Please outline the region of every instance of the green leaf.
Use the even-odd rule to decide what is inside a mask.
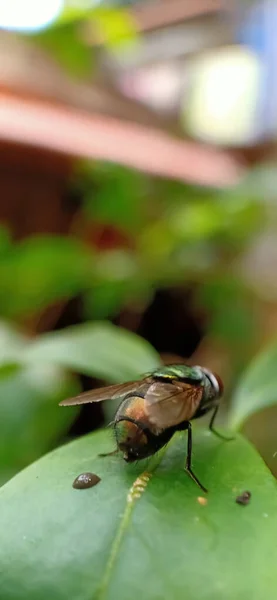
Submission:
[[[61,413],[58,407],[58,402],[65,397],[77,394],[80,390],[79,386],[75,380],[56,365],[25,363],[24,356],[29,344],[29,340],[18,332],[8,323],[0,322],[0,485],[14,474],[52,448],[56,441],[68,428],[76,414],[75,410],[70,414]]]
[[[92,275],[92,259],[91,252],[80,242],[71,238],[50,235],[48,236],[33,236],[17,244],[6,260],[0,261],[0,273],[1,279],[0,302],[1,314],[10,317],[35,313],[45,308],[52,302],[73,296],[86,288],[89,280]]]
[[[275,342],[263,352],[257,356],[242,377],[233,398],[231,409],[229,417],[229,421],[232,427],[237,429],[241,427],[246,419],[258,411],[277,404],[277,373],[276,369],[277,359],[277,343]]]
[[[41,336],[39,340],[30,345],[24,354],[25,361],[37,364],[52,363],[78,372],[108,380],[112,382],[120,382],[140,376],[160,364],[159,356],[155,351],[146,341],[134,334],[105,322],[87,323],[64,330]]]
[[[10,233],[8,229],[1,224],[0,227],[0,257],[4,256],[7,252],[9,252],[12,246],[12,242]]]
[[[65,24],[63,23],[69,23],[83,19],[89,14],[91,13],[92,8],[93,4],[93,0],[83,0],[81,3],[80,0],[76,0],[75,2],[71,0],[65,0],[63,9],[58,18],[55,25]]]
[[[82,39],[76,30],[76,23],[68,21],[61,25],[45,29],[32,38],[46,50],[51,53],[60,64],[63,67],[72,75],[80,77],[85,77],[90,75],[92,70],[93,60],[91,49]]]
[[[24,356],[29,343],[29,340],[17,331],[9,323],[0,322],[0,485],[21,469],[51,449],[61,435],[67,431],[75,416],[77,411],[67,414],[62,414],[58,407],[58,402],[65,397],[77,394],[80,390],[79,386],[75,380],[56,365],[25,363]]]
[[[123,8],[119,8],[104,6],[100,6],[91,11],[90,16],[88,14],[88,20],[107,49],[111,51],[123,50],[125,45],[133,44],[137,42],[136,23],[134,18],[129,11]]]
[[[146,210],[147,188],[147,180],[142,174],[126,168],[113,164],[101,163],[96,167],[90,163],[81,163],[76,174],[76,184],[84,190],[85,212],[92,221],[97,221],[114,225],[121,231],[124,230],[131,236],[135,235],[142,225],[145,219]]]
[[[6,371],[1,370],[0,385],[0,484],[13,474],[38,458],[52,447],[58,438],[67,431],[78,411],[74,410],[71,414],[59,411],[58,403],[65,397],[77,394],[80,390],[76,382],[67,376],[58,367],[46,365],[31,365],[27,367]]]
[[[12,365],[19,365],[21,361],[22,356],[24,353],[28,340],[11,325],[3,321],[0,321],[0,376],[2,369]]]
[[[216,339],[224,342],[234,354],[234,358],[241,366],[247,359],[247,352],[254,342],[254,338],[258,328],[256,311],[253,308],[253,299],[248,295],[246,290],[242,283],[228,273],[222,273],[216,276],[212,276],[202,283],[199,294],[200,300],[209,311],[210,317],[209,330]]]
[[[97,285],[89,292],[84,297],[84,312],[87,319],[91,319],[93,316],[95,320],[103,319],[117,315],[124,304],[129,295],[129,289],[128,282],[122,281],[103,281]]]
[[[183,471],[184,457],[184,435],[176,435],[165,451],[147,464],[127,465],[118,457],[99,458],[97,453],[112,450],[112,442],[107,432],[98,432],[61,448],[25,470],[0,490],[0,571],[0,597],[6,600],[120,600],[143,597],[152,600],[170,598],[177,600],[231,600],[244,598],[248,600],[275,600],[277,581],[276,563],[277,505],[276,483],[258,455],[248,442],[239,437],[234,442],[222,442],[206,432],[197,431],[194,441],[194,470],[209,489],[206,506],[197,499],[204,496]],[[78,474],[86,471],[95,472],[102,480],[96,486],[85,490],[72,489],[72,482]],[[245,490],[251,490],[252,497],[248,506],[237,505],[234,498]],[[148,478],[137,479],[145,470],[150,474]]]
[[[133,43],[137,41],[136,23],[130,12],[122,7],[103,6],[97,7],[93,5],[95,3],[87,1],[81,3],[77,0],[74,2],[66,2],[64,9],[54,24],[52,24],[50,31],[59,31],[61,26],[76,26],[80,21],[92,26],[92,31],[96,31],[101,42],[110,50],[116,50],[126,44]]]

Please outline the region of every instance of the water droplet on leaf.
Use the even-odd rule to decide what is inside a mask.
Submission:
[[[87,472],[86,473],[82,473],[76,477],[72,485],[74,489],[86,489],[94,486],[98,484],[101,480],[101,478],[97,475],[93,473]]]

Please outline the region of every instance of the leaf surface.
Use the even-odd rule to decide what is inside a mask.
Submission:
[[[204,502],[202,493],[183,471],[185,449],[183,435],[176,434],[164,453],[154,456],[147,464],[127,465],[118,457],[99,458],[97,453],[111,451],[113,444],[108,432],[98,432],[65,446],[46,456],[13,479],[0,490],[0,597],[9,600],[126,600],[143,596],[148,600],[178,599],[232,600],[239,598],[246,600],[275,600],[277,581],[276,563],[277,505],[276,483],[255,450],[239,436],[233,442],[221,442],[206,431],[196,430],[194,434],[194,470],[210,491]],[[102,480],[93,488],[82,490],[72,489],[72,482],[80,472],[95,472]],[[251,491],[252,497],[248,506],[237,505],[234,498],[245,490]]]
[[[36,363],[51,363],[92,376],[106,379],[113,383],[126,381],[142,375],[160,364],[159,355],[146,341],[134,334],[118,327],[112,325],[107,322],[99,322],[97,323],[87,323],[49,334],[45,334],[32,344],[25,353],[25,360]]]
[[[229,421],[232,427],[237,429],[241,427],[246,420],[255,413],[263,409],[276,405],[277,401],[277,344],[276,341],[255,358],[252,363],[243,375],[239,383],[232,400],[231,410],[229,416]]]

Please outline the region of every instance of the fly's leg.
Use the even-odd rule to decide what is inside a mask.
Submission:
[[[210,431],[216,435],[219,438],[226,441],[231,441],[235,438],[233,437],[225,436],[220,433],[215,429],[214,428],[214,423],[219,407],[217,404],[212,415],[211,420],[209,426]]]
[[[118,449],[115,449],[114,451],[107,453],[101,453],[97,455],[100,457],[104,457],[113,456],[117,454],[118,454]]]
[[[187,454],[186,465],[185,469],[186,471],[195,483],[206,493],[209,491],[200,483],[200,482],[191,469],[192,448],[192,434],[191,423],[188,423],[188,431],[187,450]]]
[[[115,450],[108,453],[101,453],[97,455],[100,457],[104,457],[113,456],[117,454],[118,454],[119,450],[117,447]],[[111,427],[114,426],[115,422],[113,419],[107,426],[107,427]]]

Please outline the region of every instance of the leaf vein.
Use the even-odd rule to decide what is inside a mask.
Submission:
[[[134,508],[137,500],[139,499],[146,489],[150,479],[159,465],[164,455],[166,448],[164,448],[159,454],[159,460],[157,461],[156,457],[153,457],[152,461],[149,465],[148,471],[144,471],[140,476],[138,476],[130,488],[127,495],[126,504],[121,520],[113,541],[102,579],[92,600],[104,600],[105,598],[108,587],[111,580],[113,570],[120,551],[121,544],[129,523]]]

